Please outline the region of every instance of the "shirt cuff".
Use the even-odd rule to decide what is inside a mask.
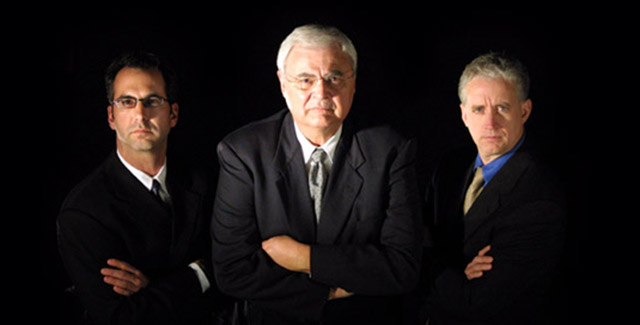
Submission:
[[[210,284],[204,272],[198,264],[194,262],[194,263],[189,264],[189,267],[193,269],[195,271],[201,286],[203,294],[207,289],[211,288],[210,287]]]

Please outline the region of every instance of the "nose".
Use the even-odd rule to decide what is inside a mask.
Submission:
[[[484,123],[485,129],[494,129],[498,127],[499,125],[498,120],[497,122],[498,115],[494,109],[490,109],[488,110],[487,110],[485,115],[484,118]]]
[[[329,95],[331,91],[331,86],[329,82],[323,78],[319,78],[314,87],[312,90],[314,95],[320,98],[324,98],[329,97]]]
[[[147,109],[142,101],[137,101],[135,108],[131,108],[132,112],[137,120],[146,120],[148,116],[149,109]]]

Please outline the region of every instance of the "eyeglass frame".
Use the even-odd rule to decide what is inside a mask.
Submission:
[[[315,87],[317,81],[321,79],[325,82],[328,82],[331,87],[338,90],[344,88],[344,83],[338,85],[332,84],[329,78],[334,77],[344,77],[344,80],[341,81],[345,82],[349,79],[355,77],[355,73],[351,72],[347,77],[345,73],[339,71],[335,71],[327,73],[327,74],[318,78],[316,75],[304,73],[301,73],[302,77],[295,77],[284,74],[287,81],[295,85],[296,88],[303,91],[309,91]],[[313,79],[313,84],[307,88],[302,87],[298,84],[303,80],[302,79]]]
[[[157,95],[153,94],[147,96],[143,98],[138,98],[131,96],[126,95],[119,98],[111,101],[111,104],[117,107],[122,108],[129,109],[137,107],[138,102],[142,102],[143,107],[147,108],[151,108],[153,109],[161,107],[166,103],[171,103],[170,99]],[[128,107],[123,105],[120,101],[124,99],[131,99],[135,100],[133,106]],[[156,106],[152,106],[148,104],[148,101],[152,99],[159,99],[160,103]]]

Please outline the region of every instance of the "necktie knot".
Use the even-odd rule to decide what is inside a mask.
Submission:
[[[156,197],[160,198],[160,194],[161,186],[158,180],[154,179],[153,179],[151,191]]]

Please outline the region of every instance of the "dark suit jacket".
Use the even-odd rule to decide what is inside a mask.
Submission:
[[[60,254],[75,288],[92,321],[99,324],[191,324],[207,318],[215,288],[212,273],[209,277],[212,287],[206,295],[202,294],[200,284],[194,272],[187,264],[199,259],[210,260],[210,248],[208,232],[213,195],[209,189],[209,180],[194,173],[185,172],[179,167],[168,162],[167,186],[173,201],[173,213],[163,208],[160,203],[122,164],[114,151],[100,167],[72,190],[63,204],[58,219],[58,237]],[[120,296],[113,291],[111,286],[104,283],[99,269],[107,266],[106,261],[110,258],[116,258],[128,262],[143,272],[150,280],[148,287],[129,297]]]
[[[292,117],[286,109],[270,117],[250,124],[228,135],[218,146],[220,172],[212,224],[214,267],[217,281],[223,292],[249,301],[249,317],[262,321],[279,323],[322,320],[328,324],[337,324],[332,317],[344,319],[346,323],[391,324],[399,318],[397,311],[398,300],[389,298],[412,289],[417,281],[420,257],[420,206],[414,169],[415,145],[386,127],[359,129],[345,122],[323,198],[322,213],[317,227],[312,206],[301,148],[295,134]],[[301,242],[311,245],[311,275],[291,272],[275,264],[261,248],[261,242],[275,235],[288,235]],[[354,297],[326,302],[331,287],[339,287],[355,293]]]
[[[467,156],[456,154],[444,159],[434,174],[427,192],[427,208],[425,214],[430,225],[434,248],[433,263],[427,269],[431,283],[428,304],[428,310],[433,324],[534,324],[543,323],[545,298],[553,281],[563,249],[566,216],[563,191],[554,180],[553,174],[532,148],[530,140],[526,139],[522,146],[493,178],[474,203],[467,215],[463,217],[462,206],[465,192],[473,176],[473,164],[475,152]],[[490,244],[492,248],[487,255],[494,257],[493,268],[480,278],[467,281],[464,272],[465,267],[482,248]]]

